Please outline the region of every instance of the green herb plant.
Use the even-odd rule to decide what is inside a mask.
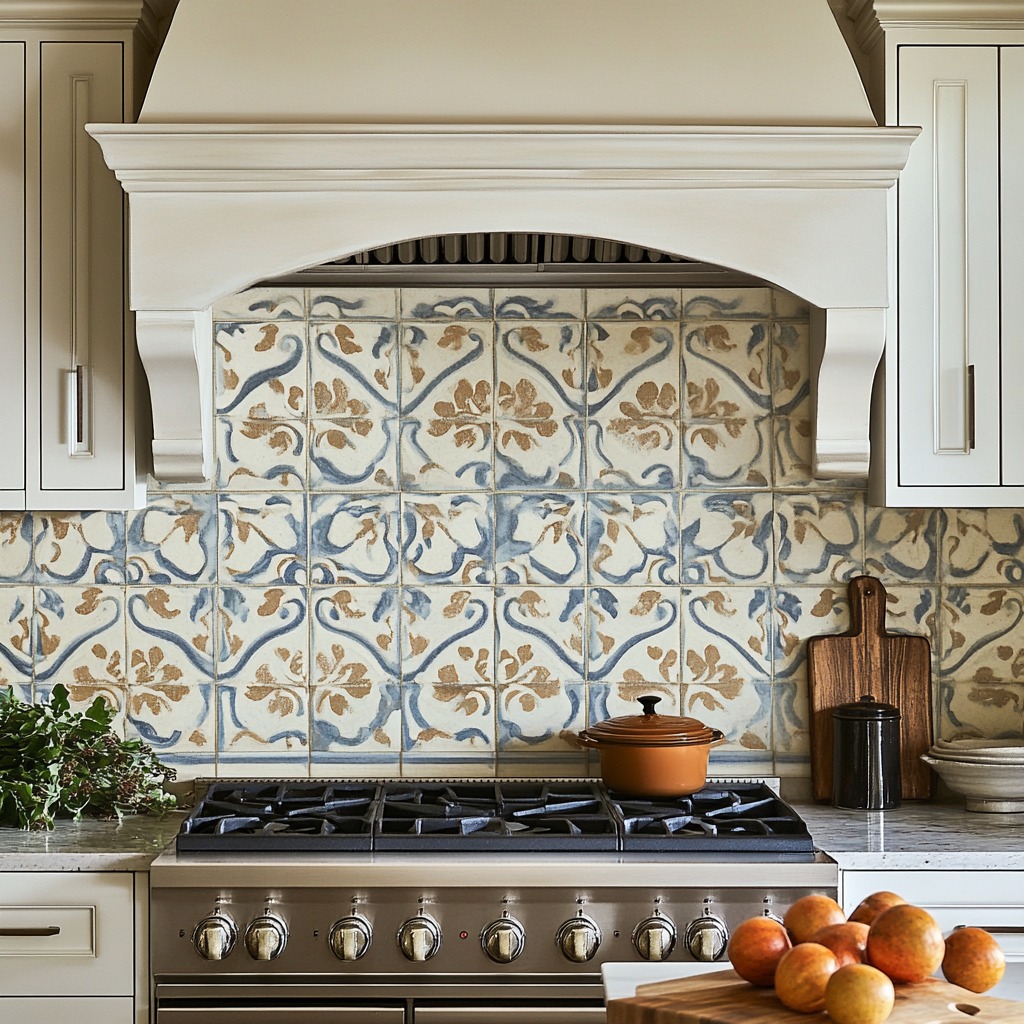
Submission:
[[[119,740],[109,729],[115,713],[100,696],[83,712],[71,711],[68,688],[59,683],[53,687],[49,704],[27,704],[16,698],[10,688],[0,690],[0,824],[27,829],[53,829],[56,817],[70,817],[78,821],[85,815],[109,819],[131,813],[163,812],[175,805],[175,797],[163,790],[163,781],[175,778],[175,770],[162,765],[150,747],[143,742]]]

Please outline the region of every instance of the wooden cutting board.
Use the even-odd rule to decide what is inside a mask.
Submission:
[[[931,647],[928,637],[889,633],[885,629],[886,591],[878,579],[868,576],[857,576],[848,585],[851,627],[846,633],[810,638],[807,642],[807,655],[810,713],[810,747],[813,793],[816,800],[830,800],[832,795],[832,726],[831,709],[869,694],[900,709],[902,796],[906,799],[925,799],[933,793],[934,779],[929,767],[919,759],[932,745]]]
[[[827,1024],[829,1019],[826,1013],[808,1014],[791,1011],[783,1006],[772,989],[757,988],[740,979],[732,970],[639,986],[635,997],[608,1001],[607,1006],[607,1024],[802,1024]],[[896,1002],[887,1024],[1017,1024],[1024,1024],[1024,1003],[976,994],[936,979],[930,979],[921,983],[896,986]]]

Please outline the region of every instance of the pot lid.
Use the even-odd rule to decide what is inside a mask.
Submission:
[[[858,720],[888,720],[900,718],[900,712],[895,706],[879,701],[872,694],[866,694],[859,697],[857,701],[836,706],[831,710],[834,718]]]
[[[604,743],[638,746],[706,744],[721,738],[721,733],[694,718],[655,713],[655,705],[663,699],[655,694],[637,698],[643,707],[643,714],[614,717],[599,723],[584,732],[591,738]]]

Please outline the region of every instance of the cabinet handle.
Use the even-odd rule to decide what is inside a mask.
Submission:
[[[0,927],[0,937],[46,937],[58,935],[61,930],[59,926],[46,926],[44,927]]]
[[[970,363],[967,367],[967,400],[968,422],[968,441],[970,450],[974,450],[976,446],[976,400],[975,377],[975,365]]]
[[[953,931],[968,927],[976,927],[993,934],[1024,934],[1024,926],[998,926],[976,925],[969,925],[959,924],[954,927]]]
[[[71,457],[92,456],[91,441],[89,434],[89,367],[78,363],[67,374],[67,435],[68,450]]]

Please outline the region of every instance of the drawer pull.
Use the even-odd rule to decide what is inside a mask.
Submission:
[[[993,934],[1024,934],[1024,925],[1020,926],[991,926],[975,925],[971,926],[959,924],[952,930],[958,930],[967,927],[976,927]]]
[[[45,937],[58,935],[61,930],[59,926],[46,926],[44,927],[0,927],[0,937]]]

